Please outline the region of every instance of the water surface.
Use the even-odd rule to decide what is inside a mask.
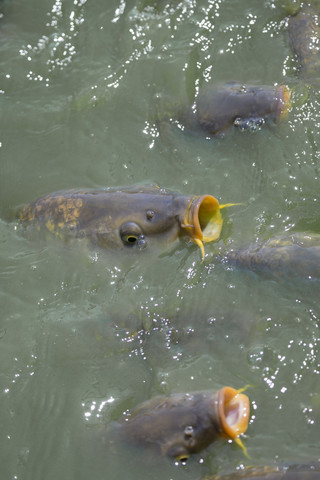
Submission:
[[[288,231],[319,232],[319,118],[319,92],[311,91],[308,101],[294,107],[287,121],[254,134],[231,132],[223,138],[207,140],[175,130],[160,130],[156,120],[175,104],[190,102],[203,83],[243,82],[264,85],[286,84],[300,89],[296,65],[285,32],[286,20],[280,1],[228,0],[134,1],[8,0],[1,2],[0,34],[1,90],[0,168],[1,308],[0,338],[1,384],[0,390],[2,478],[28,480],[66,478],[194,479],[244,465],[319,459],[320,392],[319,387],[319,283],[284,278],[278,281],[227,268],[216,259],[217,252],[239,245],[268,239]],[[206,247],[206,260],[201,264],[199,248],[182,244],[161,255],[116,255],[79,245],[43,242],[21,235],[12,215],[18,206],[41,195],[66,188],[127,185],[149,181],[186,194],[213,194],[222,202],[241,202],[245,205],[226,210],[221,241]],[[244,440],[251,458],[247,460],[237,446],[221,441],[190,461],[185,469],[166,459],[147,458],[143,451],[124,446],[113,452],[104,452],[98,441],[102,427],[139,403],[157,394],[219,388],[226,385],[238,388],[248,384],[252,408],[251,422]]]

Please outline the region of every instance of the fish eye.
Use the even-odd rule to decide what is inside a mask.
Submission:
[[[128,246],[133,246],[137,243],[140,247],[144,237],[143,233],[140,227],[136,224],[132,222],[127,222],[129,223],[123,224],[120,228],[120,236],[123,243]]]
[[[183,454],[179,456],[178,455],[177,460],[183,465],[185,465],[186,464],[189,457],[188,455],[184,454]]]
[[[136,242],[138,239],[138,237],[136,235],[132,234],[130,235],[124,236],[123,239],[126,243],[132,244]]]

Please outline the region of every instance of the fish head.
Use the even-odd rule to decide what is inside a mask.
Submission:
[[[250,86],[239,84],[230,84],[219,87],[210,86],[202,90],[196,102],[196,113],[199,125],[205,131],[212,136],[222,134],[233,126],[245,130],[254,131],[259,130],[266,122],[277,123],[287,117],[292,105],[290,89],[286,85],[281,85],[276,87],[262,86]]]
[[[106,246],[112,243],[117,246],[121,246],[129,249],[140,250],[144,249],[153,251],[157,249],[163,250],[174,242],[182,238],[188,238],[199,246],[204,257],[204,244],[218,239],[222,228],[222,219],[219,202],[216,198],[210,195],[196,196],[185,196],[159,189],[154,193],[141,191],[135,194],[119,194],[107,211],[107,215],[103,219],[99,218],[99,222],[93,230],[97,231],[100,245]]]
[[[247,396],[241,392],[245,389],[237,390],[230,387],[225,387],[217,392],[207,392],[196,394],[190,396],[190,406],[184,405],[186,407],[176,411],[172,426],[171,436],[168,436],[166,446],[167,450],[166,453],[177,461],[185,464],[191,453],[196,453],[201,451],[219,437],[226,437],[235,441],[243,450],[245,455],[248,456],[245,446],[242,443],[239,436],[247,430],[250,414],[249,400]]]
[[[243,390],[236,390],[230,387],[225,387],[218,391],[211,391],[175,394],[165,397],[156,397],[143,403],[130,413],[128,417],[119,424],[123,437],[126,441],[130,440],[153,449],[161,455],[166,455],[181,463],[185,464],[191,455],[202,451],[219,438],[226,437],[235,441],[246,451],[239,438],[240,434],[246,431],[249,419],[249,401]]]
[[[177,194],[172,193],[157,187],[153,190],[145,187],[143,187],[133,192],[123,191],[119,191],[106,198],[105,214],[98,218],[98,222],[95,227],[90,230],[98,232],[99,244],[104,247],[112,246],[118,248],[124,248],[131,252],[139,250],[150,251],[163,251],[168,246],[178,239],[181,229],[178,218],[179,214],[175,200]]]

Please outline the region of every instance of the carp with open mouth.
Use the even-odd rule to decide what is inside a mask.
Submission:
[[[232,204],[220,205],[217,199],[211,195],[182,195],[153,185],[149,186],[137,186],[96,190],[69,190],[52,193],[41,197],[19,211],[18,218],[24,225],[32,225],[41,232],[50,233],[64,240],[86,238],[93,244],[106,248],[150,249],[154,245],[166,246],[178,239],[184,237],[196,243],[201,248],[202,260],[204,256],[204,244],[219,239],[223,221],[220,210]]]
[[[200,452],[220,437],[230,438],[240,445],[246,455],[246,450],[239,437],[243,433],[247,430],[250,413],[249,398],[241,392],[246,389],[236,390],[230,387],[224,387],[216,392],[202,392],[178,394],[173,394],[169,396],[160,396],[147,401],[125,416],[121,421],[115,424],[115,429],[124,441],[134,443],[138,445],[155,449],[157,453],[171,457],[183,463],[187,460],[190,454]]]

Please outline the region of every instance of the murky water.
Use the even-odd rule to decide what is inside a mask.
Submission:
[[[217,251],[276,236],[288,231],[319,232],[320,96],[312,90],[308,102],[295,106],[286,122],[253,134],[233,132],[223,138],[208,140],[167,128],[160,132],[156,120],[176,103],[188,102],[203,83],[243,82],[270,85],[283,82],[300,90],[296,66],[285,32],[286,21],[280,1],[231,0],[135,1],[45,0],[7,0],[0,3],[1,120],[0,141],[1,252],[0,407],[1,478],[33,480],[64,478],[194,479],[243,465],[319,459],[320,386],[319,329],[319,284],[288,279],[276,281],[228,268],[215,259]],[[221,240],[207,248],[203,264],[197,247],[183,244],[161,255],[117,255],[93,250],[82,244],[42,243],[21,235],[11,217],[17,206],[40,195],[65,188],[127,185],[148,181],[188,194],[214,194],[222,203],[243,201],[244,205],[227,210]],[[247,460],[237,446],[221,441],[191,460],[187,467],[177,466],[166,458],[156,459],[123,445],[113,452],[105,452],[98,441],[103,425],[120,417],[124,411],[157,394],[219,388],[225,384],[238,388],[248,384],[253,414],[244,440],[251,458]]]

